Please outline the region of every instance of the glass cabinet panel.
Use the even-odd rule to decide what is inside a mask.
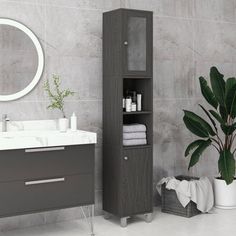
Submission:
[[[127,38],[128,42],[127,47],[127,63],[128,71],[146,71],[146,56],[147,58],[146,51],[146,30],[147,22],[146,17],[134,17],[130,16],[129,18],[128,16],[127,33]]]
[[[123,46],[124,50],[123,57],[124,55],[123,62],[123,66],[124,64],[123,70],[124,76],[131,76],[148,77],[152,77],[152,73],[153,41],[152,43],[153,32],[152,12],[140,11],[129,10],[124,13],[123,28],[124,29],[123,34],[123,41],[124,45]]]

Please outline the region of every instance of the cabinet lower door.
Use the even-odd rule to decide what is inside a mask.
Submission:
[[[152,161],[152,148],[138,148],[134,149],[124,150],[122,162],[122,166],[121,171],[122,169],[121,196],[121,216],[128,216],[136,214],[140,214],[152,211],[153,187],[152,178],[153,178]]]

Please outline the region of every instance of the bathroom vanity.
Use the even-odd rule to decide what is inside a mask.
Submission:
[[[55,130],[47,131],[24,131],[0,132],[0,217],[12,216],[17,215],[38,212],[80,206],[91,205],[91,215],[93,215],[94,207],[94,154],[96,139],[96,134],[91,132],[79,131],[61,133]]]
[[[69,131],[62,133],[57,130],[57,122],[54,120],[46,120],[14,122],[9,120],[8,115],[3,115],[2,122],[0,122],[0,217],[14,216],[17,215],[80,206],[84,217],[87,217],[82,206],[87,206],[88,214],[89,218],[88,222],[93,236],[94,194],[94,161],[96,137],[95,133],[80,131]],[[5,18],[0,18],[0,47],[2,51],[9,56],[0,62],[0,102],[12,101],[20,98],[31,92],[38,83],[43,72],[45,62],[43,50],[37,36],[25,25],[17,21]]]

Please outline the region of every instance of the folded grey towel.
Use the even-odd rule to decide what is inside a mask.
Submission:
[[[146,130],[146,126],[142,124],[126,124],[128,125],[123,125],[123,133],[132,132],[145,132]]]
[[[134,132],[130,133],[126,132],[128,133],[123,133],[123,138],[124,140],[139,139],[146,139],[146,132]]]
[[[142,145],[146,145],[147,143],[147,139],[132,139],[128,140],[123,140],[123,145],[126,146]]]

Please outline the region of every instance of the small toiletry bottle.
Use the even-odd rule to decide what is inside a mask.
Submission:
[[[126,104],[126,100],[123,96],[123,111],[125,111]]]
[[[130,96],[130,92],[131,91],[127,90],[125,92],[125,97],[128,98],[126,97]]]
[[[132,91],[132,103],[137,103],[137,100],[136,91]]]
[[[73,113],[71,117],[71,123],[70,121],[71,125],[71,131],[76,131],[77,129],[77,118],[74,112]]]
[[[137,111],[141,111],[142,109],[142,94],[137,94]]]
[[[131,112],[131,106],[132,100],[130,96],[129,95],[126,99],[126,112]]]
[[[131,109],[132,112],[135,112],[136,110],[136,103],[132,102]]]

